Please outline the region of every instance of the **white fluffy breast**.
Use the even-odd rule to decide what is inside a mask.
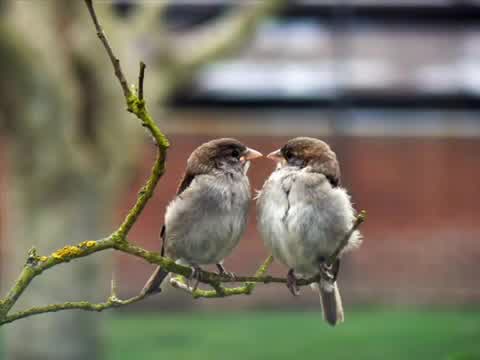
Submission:
[[[351,228],[354,218],[354,212],[348,195],[343,188],[333,188],[322,174],[308,172],[294,168],[284,167],[274,172],[266,182],[258,200],[258,227],[266,246],[270,249],[274,257],[290,268],[295,269],[298,273],[313,274],[318,271],[318,258],[332,253],[344,236]],[[358,234],[354,234],[350,240],[351,245],[359,240]]]
[[[195,178],[189,188],[169,204],[165,217],[167,240],[167,254],[175,258],[184,260],[190,263],[201,264],[212,264],[221,262],[233,249],[238,243],[245,229],[250,199],[250,187],[247,176],[236,179],[207,175],[203,175]]]

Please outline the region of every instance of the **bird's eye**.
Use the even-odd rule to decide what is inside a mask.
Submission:
[[[289,150],[286,150],[284,154],[285,159],[288,160],[292,158],[293,157],[293,153]]]
[[[233,150],[232,151],[232,156],[236,158],[238,158],[240,155],[239,151],[235,149]]]

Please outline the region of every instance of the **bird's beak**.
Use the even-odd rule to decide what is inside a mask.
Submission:
[[[286,162],[282,154],[281,153],[281,149],[277,149],[279,150],[274,151],[267,155],[267,158],[272,160],[276,162],[277,164],[277,168],[284,166],[286,163]]]
[[[255,159],[264,156],[260,152],[250,148],[247,148],[247,149],[245,153],[241,158],[242,161],[247,161]]]
[[[267,159],[268,158],[276,162],[282,161],[283,157],[281,153],[281,149],[274,151],[267,155]]]

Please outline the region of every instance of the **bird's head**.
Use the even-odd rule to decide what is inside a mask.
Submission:
[[[248,167],[247,165],[249,161],[262,156],[261,153],[253,149],[249,148],[239,141],[231,138],[222,138],[210,141],[199,146],[191,155],[188,161],[188,166],[190,167],[201,168],[203,173],[211,171],[215,169],[235,169],[245,171]]]
[[[277,167],[291,166],[301,168],[309,168],[312,172],[316,172],[324,174],[334,186],[338,185],[340,176],[340,172],[336,154],[333,152],[328,144],[318,139],[306,137],[298,137],[288,141],[283,147],[267,155],[268,158],[277,162]]]

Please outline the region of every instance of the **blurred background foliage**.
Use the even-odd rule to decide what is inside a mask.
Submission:
[[[150,249],[159,249],[158,233],[162,223],[164,209],[172,197],[190,151],[203,142],[221,136],[235,137],[267,154],[291,137],[304,134],[321,138],[332,144],[341,162],[344,184],[349,190],[358,209],[366,209],[370,216],[363,228],[365,243],[359,251],[346,257],[339,282],[346,305],[346,323],[332,330],[321,321],[317,296],[304,288],[300,297],[292,298],[282,285],[260,285],[251,297],[195,301],[179,291],[168,291],[125,310],[101,315],[74,311],[26,319],[2,328],[3,356],[8,359],[116,359],[161,357],[215,359],[223,357],[257,359],[326,356],[337,359],[476,359],[480,358],[479,292],[478,288],[480,245],[478,173],[480,86],[480,3],[473,1],[408,1],[385,0],[303,1],[111,1],[95,2],[100,18],[130,81],[136,81],[139,60],[147,62],[146,97],[156,121],[171,140],[167,172],[129,239]],[[0,204],[2,287],[7,288],[25,260],[27,250],[34,245],[44,254],[66,244],[103,237],[115,226],[133,202],[153,160],[153,145],[125,110],[121,92],[82,3],[61,0],[29,1],[0,0]],[[112,267],[118,275],[122,295],[133,295],[140,289],[152,268],[136,259],[106,253],[51,270],[34,283],[18,306],[25,307],[69,300],[104,300]],[[225,263],[235,273],[250,274],[267,255],[256,231],[253,210],[248,231],[236,252]],[[253,188],[259,189],[274,166],[267,160],[258,160],[250,170]],[[277,264],[271,272],[282,275],[287,270]]]

